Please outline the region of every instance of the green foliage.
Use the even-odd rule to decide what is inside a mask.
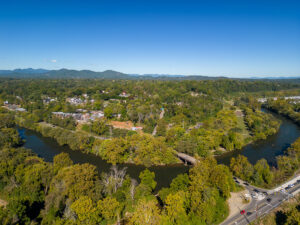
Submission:
[[[142,171],[139,176],[139,177],[141,180],[141,184],[142,184],[149,187],[152,190],[154,190],[157,184],[158,183],[154,180],[155,176],[155,173],[154,172],[150,172],[147,168],[146,170]]]
[[[230,164],[230,168],[234,175],[241,178],[241,179],[249,181],[253,175],[253,167],[245,156],[239,155],[235,158],[232,158]]]
[[[128,224],[133,225],[147,224],[150,225],[159,225],[161,220],[160,210],[159,210],[157,201],[155,200],[151,200],[147,201],[146,199],[141,199],[138,203],[130,219]]]
[[[280,124],[280,122],[274,118],[271,114],[267,114],[259,111],[248,108],[244,108],[245,117],[245,121],[248,127],[252,133],[254,140],[262,139],[266,139],[267,136],[274,134],[278,131]]]
[[[172,181],[170,188],[165,188],[160,191],[159,195],[166,207],[165,215],[163,217],[164,224],[194,224],[196,220],[198,224],[214,224],[223,220],[229,212],[226,203],[226,199],[230,196],[230,192],[234,190],[235,186],[232,178],[232,174],[226,166],[221,165],[217,165],[215,159],[211,158],[202,159],[189,171],[189,175],[180,175]]]
[[[92,125],[92,131],[97,134],[100,135],[101,135],[107,132],[108,130],[108,126],[106,125],[106,121],[104,120],[97,120],[93,122]]]
[[[265,187],[271,187],[282,182],[293,175],[300,167],[300,137],[285,151],[285,155],[277,156],[277,169],[270,170],[270,167],[265,159],[258,160],[254,166],[250,164],[246,157],[240,155],[237,157],[231,159],[230,168],[234,175],[242,179],[252,183],[255,185]]]
[[[286,100],[279,98],[276,100],[268,100],[267,104],[265,106],[269,109],[285,116],[293,120],[294,121],[298,124],[300,124],[300,116],[299,103],[297,104],[292,103],[288,102],[291,100]]]
[[[76,124],[75,120],[71,117],[66,118],[62,119],[55,116],[52,116],[49,122],[54,125],[64,128],[72,130],[75,130],[76,126]]]
[[[63,168],[66,167],[73,165],[73,161],[72,161],[67,153],[61,153],[59,154],[55,156],[54,155],[53,162],[53,166],[56,172],[57,171],[58,171]]]
[[[12,114],[6,113],[0,113],[0,129],[5,128],[10,128],[14,127],[15,124],[14,117]]]
[[[20,137],[18,133],[15,129],[11,128],[4,128],[0,129],[0,147],[15,147],[19,146],[22,142]]]

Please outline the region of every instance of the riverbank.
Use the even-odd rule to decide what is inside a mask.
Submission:
[[[22,138],[26,140],[24,147],[32,150],[34,153],[43,158],[48,162],[52,162],[54,156],[62,152],[68,153],[70,157],[74,163],[88,163],[96,166],[100,174],[103,172],[109,172],[112,165],[94,154],[84,153],[81,151],[76,151],[72,150],[67,146],[61,146],[55,141],[51,138],[47,137],[44,137],[39,133],[35,131],[24,128],[19,128],[19,132]],[[155,172],[155,179],[157,182],[157,191],[164,187],[169,187],[171,182],[177,175],[189,172],[190,167],[183,164],[176,164],[161,166],[154,166],[146,167],[142,165],[128,164],[123,163],[117,165],[119,169],[126,168],[126,172],[133,178],[139,181],[139,173],[145,169],[148,168],[150,171]]]
[[[113,155],[102,155],[99,147],[103,141],[111,139],[103,137],[84,132],[69,130],[49,124],[44,122],[38,123],[26,123],[21,117],[17,117],[17,122],[19,125],[38,132],[44,136],[53,138],[57,141],[59,145],[67,145],[73,150],[79,150],[85,153],[91,153],[111,163],[120,164],[120,163],[135,164],[142,164],[149,167],[149,166],[154,165],[164,166],[181,163],[182,161],[172,159],[171,162],[165,163],[161,160],[156,161],[151,163],[151,159],[146,161],[143,163],[128,158],[128,160],[120,160]],[[214,155],[218,162],[228,165],[230,164],[230,158],[236,156],[245,152],[251,163],[253,163],[252,158],[253,153],[252,149],[256,150],[261,148],[258,146],[265,142],[269,145],[269,140],[277,136],[277,132],[276,134],[270,136],[265,140],[260,140],[253,142],[249,143],[250,141],[244,146],[242,150],[232,151],[222,151],[222,154],[216,155],[215,153]],[[270,151],[267,147],[266,150],[259,150],[261,158],[267,158],[268,162],[272,165],[274,162],[273,158],[278,155],[283,153],[274,152],[274,156],[270,152],[272,153],[274,149]],[[174,149],[172,154],[177,158],[178,154]],[[238,122],[245,127],[241,130],[246,130],[245,124],[240,121]],[[115,149],[109,149],[108,153],[112,152]],[[195,158],[191,156],[188,157],[194,159],[191,161],[195,162]],[[270,154],[272,159],[270,160],[268,154]],[[238,120],[242,120],[241,115]],[[288,136],[293,138],[293,134]],[[149,158],[153,158],[158,156],[152,156]],[[278,132],[279,134],[281,131],[281,127]],[[111,144],[115,144],[115,141],[111,143]],[[274,147],[278,147],[277,143]],[[294,127],[291,131],[295,130]],[[115,147],[118,148],[119,144]],[[281,149],[284,147],[280,146],[280,147]],[[179,157],[181,160],[183,159]]]
[[[236,157],[239,155],[243,155],[248,158],[248,159],[251,164],[255,164],[258,160],[263,158],[267,160],[267,161],[271,167],[276,167],[276,157],[283,154],[286,149],[300,137],[300,127],[291,120],[280,115],[272,112],[266,109],[261,109],[265,112],[270,113],[275,117],[280,120],[281,120],[281,124],[277,133],[267,137],[267,139],[263,140],[259,140],[251,143],[247,145],[240,150],[236,150],[219,155],[215,157],[220,164],[230,165],[230,161],[232,157]]]
[[[161,166],[171,165],[181,163],[177,156],[177,152],[165,144],[161,138],[154,137],[149,134],[141,134],[143,135],[136,134],[123,138],[115,138],[109,139],[79,131],[75,131],[66,129],[43,122],[39,123],[32,123],[29,125],[20,117],[16,117],[16,123],[20,126],[38,132],[43,136],[53,138],[61,146],[67,145],[71,149],[93,154],[112,164],[119,164],[124,163],[142,165],[149,167],[154,165]]]

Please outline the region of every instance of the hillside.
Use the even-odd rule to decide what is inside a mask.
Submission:
[[[127,74],[120,72],[112,70],[108,70],[101,72],[97,72],[89,70],[79,70],[61,69],[57,70],[35,69],[30,68],[26,69],[4,70],[0,70],[0,77],[5,78],[31,78],[54,79],[112,79],[135,80],[178,80],[176,81],[185,80],[218,80],[222,79],[247,80],[253,80],[276,81],[300,83],[300,77],[292,77],[286,78],[282,77],[266,78],[255,78],[257,77],[249,78],[233,78],[221,76],[215,77],[206,76],[198,75],[179,75],[157,74],[146,74],[142,75],[136,74]]]

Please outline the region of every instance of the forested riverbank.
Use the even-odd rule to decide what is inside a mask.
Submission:
[[[232,171],[239,176],[247,175],[250,181],[262,185],[268,185],[275,181],[273,169],[262,159],[254,167],[241,156],[230,167],[216,162],[214,155],[234,152],[265,140],[274,138],[280,128],[280,120],[268,113],[261,112],[260,104],[254,96],[261,90],[274,91],[295,88],[295,85],[283,83],[223,80],[213,81],[185,81],[179,82],[159,81],[55,80],[12,80],[2,79],[0,83],[0,98],[3,103],[0,115],[1,138],[0,143],[0,198],[7,202],[6,206],[0,208],[0,219],[3,224],[116,224],[155,224],[159,225],[178,224],[218,224],[228,216],[227,200],[232,192],[238,188],[233,180]],[[282,158],[280,178],[284,179],[294,172],[298,162],[298,141],[281,157],[286,157],[291,163],[284,165],[286,158]],[[198,158],[198,163],[192,167],[173,165],[178,162],[174,151],[185,153]],[[25,131],[23,135],[28,135],[28,141],[24,146],[30,147],[33,151],[20,147],[23,143],[15,127],[17,124],[40,133]],[[59,149],[48,148],[44,141],[57,147]],[[120,165],[111,167],[107,162]]]
[[[189,173],[177,176],[171,183],[170,188],[166,188],[159,192],[158,196],[154,196],[154,190],[157,184],[154,173],[146,169],[139,174],[140,182],[132,179],[126,174],[126,170],[113,167],[110,172],[98,174],[95,166],[88,164],[74,164],[66,153],[62,153],[55,156],[52,163],[46,162],[28,149],[17,147],[21,142],[19,136],[14,128],[14,121],[10,114],[5,113],[0,115],[5,122],[1,122],[0,133],[4,132],[8,129],[14,132],[9,133],[8,138],[0,142],[0,195],[8,204],[4,207],[0,207],[0,220],[2,224],[54,224],[112,224],[116,223],[137,224],[148,224],[151,220],[151,224],[176,224],[189,223],[216,224],[225,219],[228,212],[226,201],[232,191],[236,188],[229,168],[223,165],[218,165],[213,158],[200,159],[200,163],[190,169]]]

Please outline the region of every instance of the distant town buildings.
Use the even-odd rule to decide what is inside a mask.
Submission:
[[[290,102],[295,104],[299,102],[300,102],[300,96],[289,96],[287,97],[283,97],[283,99],[288,100],[294,100],[292,101]],[[275,101],[279,98],[277,97],[270,97],[268,98],[260,98],[259,97],[258,102],[263,103],[267,102],[267,100],[272,99],[270,100],[275,100]]]
[[[69,104],[77,106],[82,105],[88,103],[88,102],[93,103],[96,101],[93,99],[89,99],[91,100],[87,99],[90,97],[86,94],[84,94],[82,95],[84,99],[80,98],[81,97],[76,97],[68,98],[67,97],[66,102],[71,103]]]
[[[66,101],[67,102],[71,104],[72,105],[80,105],[84,103],[84,102],[81,98],[73,97],[71,98],[67,98]]]
[[[9,104],[9,102],[7,101],[4,102],[4,107],[9,110],[12,111],[22,112],[26,112],[26,109],[22,108],[18,105],[14,104]]]
[[[57,112],[53,112],[52,114],[57,117],[63,119],[72,117],[77,123],[86,123],[90,121],[95,121],[93,120],[99,119],[104,117],[104,113],[101,111],[92,111],[88,112],[88,111],[83,109],[79,109],[75,111],[77,112],[75,113],[71,113]]]

